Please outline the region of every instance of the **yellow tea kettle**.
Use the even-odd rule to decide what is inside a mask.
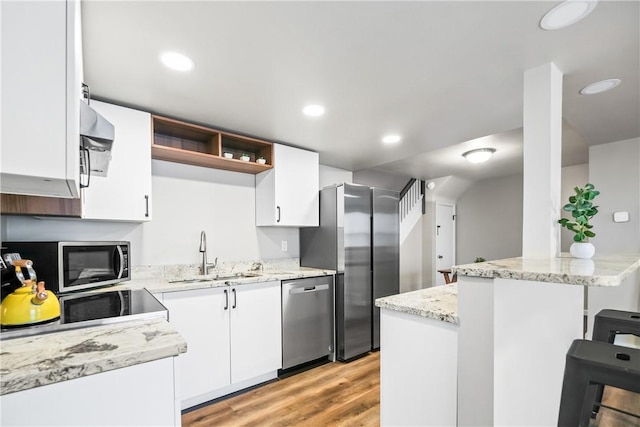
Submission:
[[[0,324],[3,326],[17,326],[34,324],[57,319],[60,315],[60,305],[58,300],[54,293],[45,289],[45,283],[22,279],[23,286],[17,289],[12,293],[6,296],[0,305]],[[16,265],[16,274],[20,279],[22,275],[20,265]],[[14,264],[29,263],[24,267],[31,268],[31,262],[27,260],[19,260],[22,262]]]

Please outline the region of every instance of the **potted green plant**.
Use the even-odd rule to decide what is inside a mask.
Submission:
[[[591,258],[595,252],[595,247],[588,240],[596,236],[593,230],[593,226],[589,222],[598,212],[598,206],[593,206],[593,201],[600,193],[592,184],[588,183],[583,187],[574,187],[575,195],[569,197],[569,203],[563,206],[563,210],[571,214],[573,221],[567,218],[561,218],[558,222],[560,225],[575,233],[570,250],[571,255],[577,258]]]
[[[486,259],[482,257],[477,257],[474,261],[474,263],[479,263],[486,262]]]
[[[240,160],[247,162],[250,161],[250,155],[246,153],[243,153],[240,158]]]

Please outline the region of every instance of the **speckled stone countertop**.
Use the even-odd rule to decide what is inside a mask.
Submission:
[[[134,365],[173,356],[186,352],[187,346],[185,341],[165,319],[153,319],[133,321],[34,336],[0,341],[0,395],[12,393],[37,387]]]
[[[420,316],[458,325],[459,324],[457,299],[458,291],[456,284],[449,284],[390,296],[382,298],[376,299],[375,304],[378,307]]]
[[[618,286],[631,274],[640,267],[640,255],[617,255],[597,257],[590,259],[576,259],[567,254],[563,254],[559,257],[550,259],[527,259],[522,257],[462,265],[452,267],[452,273],[462,276],[489,278],[499,278],[591,286]]]
[[[153,293],[159,293],[211,288],[233,285],[240,285],[254,283],[295,279],[335,274],[335,271],[322,269],[294,266],[290,266],[285,269],[277,270],[273,270],[237,272],[220,272],[216,275],[199,276],[192,273],[166,277],[146,277],[134,274],[133,279],[120,285],[132,289],[141,288],[145,288]],[[228,278],[217,280],[216,277],[224,277],[240,273],[247,273],[256,276],[250,277],[246,277]]]

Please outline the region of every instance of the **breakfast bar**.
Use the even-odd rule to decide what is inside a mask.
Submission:
[[[537,425],[556,425],[558,414],[566,354],[573,340],[584,337],[585,297],[584,287],[640,287],[638,272],[640,257],[636,255],[607,256],[588,260],[576,259],[564,254],[559,258],[545,259],[515,258],[456,266],[451,270],[458,275],[458,284],[438,286],[379,299],[375,302],[381,311],[381,425],[507,425],[514,426]]]

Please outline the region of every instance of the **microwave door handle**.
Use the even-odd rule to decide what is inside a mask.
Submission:
[[[120,245],[117,245],[116,247],[118,255],[119,255],[119,271],[117,277],[117,278],[121,280],[124,269],[124,257],[122,249]]]
[[[125,311],[125,303],[122,291],[118,291],[118,295],[120,299],[120,316],[124,316],[126,314]]]

